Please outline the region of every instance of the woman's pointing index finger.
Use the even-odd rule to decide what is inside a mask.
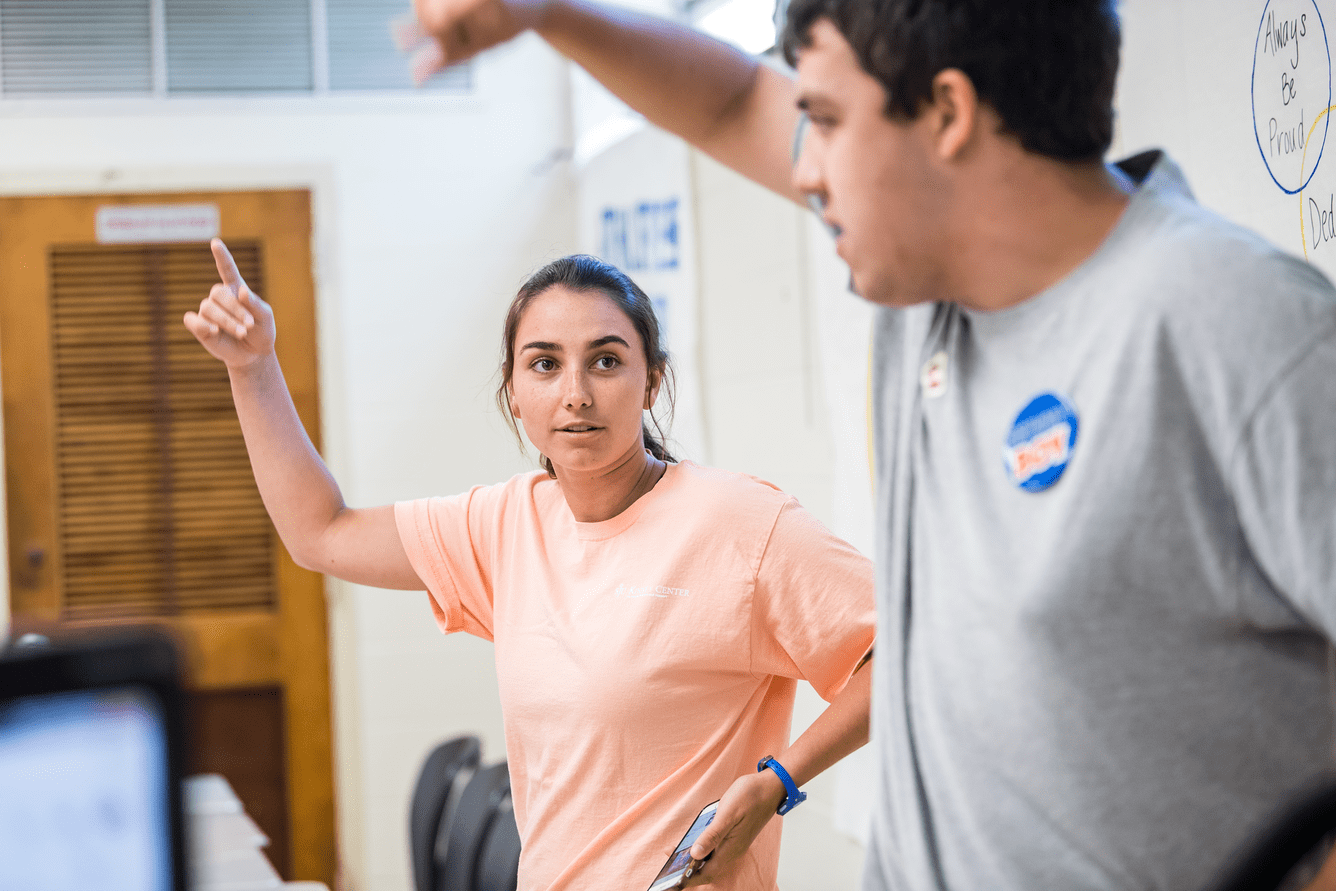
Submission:
[[[216,266],[224,284],[239,292],[241,286],[245,284],[244,280],[240,274],[235,262],[228,249],[221,239],[213,238],[210,243]]]

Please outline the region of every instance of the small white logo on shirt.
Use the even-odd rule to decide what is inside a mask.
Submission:
[[[652,597],[666,598],[671,596],[686,597],[690,596],[689,589],[671,587],[662,585],[654,586],[636,586],[623,584],[618,585],[615,591],[616,597],[629,599],[633,598]]]
[[[939,351],[930,358],[923,366],[921,372],[921,384],[925,397],[930,398],[939,397],[945,393],[948,383],[948,355],[943,351]]]

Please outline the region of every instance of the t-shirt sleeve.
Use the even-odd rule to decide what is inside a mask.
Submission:
[[[842,690],[856,665],[872,645],[875,631],[872,563],[848,543],[839,538],[791,499],[780,509],[759,565],[753,603],[752,668],[753,672],[805,679],[828,702]]]
[[[493,640],[493,591],[488,567],[491,544],[487,530],[494,528],[489,515],[493,508],[488,488],[476,487],[463,495],[431,498],[395,503],[395,517],[402,543],[412,566],[426,584],[433,613],[442,631],[448,633],[463,631],[488,640]]]
[[[1336,377],[1336,332],[1327,332],[1287,371],[1249,421],[1234,462],[1234,486],[1243,533],[1250,549],[1266,576],[1300,614],[1336,641],[1336,400],[1331,389]]]

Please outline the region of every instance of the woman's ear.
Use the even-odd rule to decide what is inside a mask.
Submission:
[[[521,418],[520,408],[515,398],[513,383],[507,383],[505,388],[507,405],[513,418],[517,420]]]
[[[657,399],[662,381],[662,373],[655,371],[651,371],[648,376],[645,399],[643,408],[646,410],[652,409]]]

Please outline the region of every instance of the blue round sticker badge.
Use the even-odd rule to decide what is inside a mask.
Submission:
[[[1012,425],[1003,451],[1004,465],[1013,483],[1026,492],[1040,492],[1050,487],[1060,478],[1067,467],[1077,440],[1079,421],[1075,410],[1067,401],[1053,393],[1043,393],[1032,400],[1021,410]]]

